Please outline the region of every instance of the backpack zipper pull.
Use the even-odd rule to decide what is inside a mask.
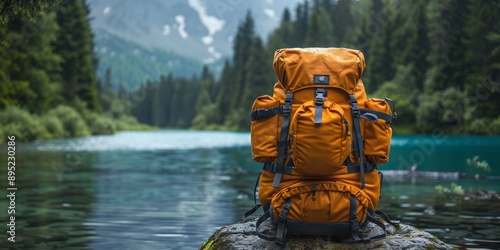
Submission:
[[[316,186],[317,184],[313,182],[312,185],[312,200],[315,201],[316,201],[316,194],[315,196],[316,190]]]
[[[351,135],[351,132],[349,130],[349,126],[348,122],[346,118],[344,118],[344,123],[346,127],[346,135],[349,136]]]

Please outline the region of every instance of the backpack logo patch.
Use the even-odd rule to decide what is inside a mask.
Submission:
[[[329,85],[330,81],[329,80],[329,75],[314,75],[313,78],[313,84]]]

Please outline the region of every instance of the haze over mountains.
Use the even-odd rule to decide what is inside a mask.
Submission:
[[[157,79],[159,75],[171,73],[177,76],[185,76],[189,77],[200,72],[203,64],[209,64],[216,74],[220,69],[224,58],[230,56],[232,52],[232,40],[240,22],[248,10],[252,12],[255,22],[255,31],[265,40],[269,32],[279,25],[282,12],[285,7],[293,9],[300,0],[287,1],[283,0],[260,0],[254,1],[232,0],[149,0],[145,1],[127,0],[88,0],[92,18],[91,24],[95,34],[95,45],[97,54],[100,58],[99,75],[103,80],[107,66],[111,69],[113,82],[115,86],[122,82],[127,88],[134,88],[149,78]]]

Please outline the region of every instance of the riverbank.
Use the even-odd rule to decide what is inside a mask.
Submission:
[[[14,106],[0,112],[0,142],[5,142],[8,136],[15,136],[17,141],[23,141],[27,142],[39,140],[66,138],[108,134],[113,134],[118,131],[129,130],[152,130],[157,128],[151,126],[139,123],[134,117],[126,114],[100,113],[93,112],[83,109],[79,111],[71,106],[61,105],[44,114],[32,114],[24,109]]]

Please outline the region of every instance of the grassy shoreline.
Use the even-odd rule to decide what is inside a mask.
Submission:
[[[69,106],[65,105],[61,105],[43,114],[32,114],[26,110],[15,106],[12,106],[7,109],[0,112],[0,143],[7,142],[7,136],[15,136],[17,141],[22,141],[26,142],[42,140],[78,137],[94,135],[113,134],[119,131],[128,130],[151,130],[156,128],[151,126],[139,123],[133,116],[122,114],[118,115],[110,113],[97,113],[86,110],[79,111]]]

